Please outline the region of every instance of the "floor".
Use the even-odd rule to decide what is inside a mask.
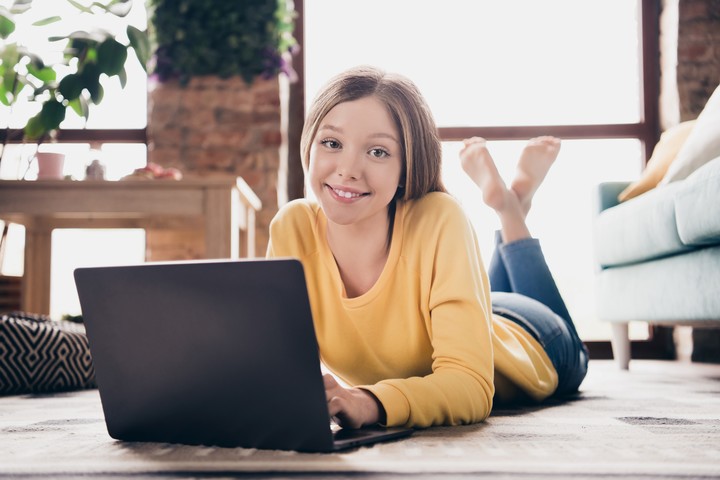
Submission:
[[[496,409],[487,421],[477,425],[433,428],[416,431],[410,438],[336,454],[305,454],[282,451],[120,442],[107,436],[99,396],[95,390],[49,395],[0,397],[0,478],[194,478],[428,478],[459,479],[483,477],[504,479],[599,478],[665,479],[720,478],[720,365],[684,362],[633,360],[628,371],[620,371],[611,361],[593,360],[578,398],[515,409]]]

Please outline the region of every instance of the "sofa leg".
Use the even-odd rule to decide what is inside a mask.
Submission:
[[[613,323],[612,326],[612,340],[611,340],[613,355],[620,369],[626,370],[629,368],[630,354],[631,350],[629,338],[628,327],[629,327],[628,323]]]

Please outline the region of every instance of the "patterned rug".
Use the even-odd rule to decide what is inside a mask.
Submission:
[[[410,438],[336,454],[303,454],[290,452],[200,447],[150,443],[129,444],[112,440],[106,432],[97,390],[50,395],[9,396],[0,398],[0,477],[132,477],[195,478],[203,476],[284,477],[371,477],[408,476],[428,478],[466,478],[485,476],[496,478],[720,478],[720,365],[674,362],[632,361],[630,371],[620,371],[610,361],[592,361],[589,374],[578,399],[569,402],[509,410],[496,410],[485,423],[471,426],[433,428],[417,432]]]

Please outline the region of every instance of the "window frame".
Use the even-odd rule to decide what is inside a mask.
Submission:
[[[640,140],[644,168],[660,135],[659,103],[660,85],[660,49],[659,34],[660,4],[658,0],[638,0],[641,18],[639,41],[641,60],[641,118],[637,123],[615,124],[524,126],[476,126],[438,127],[441,141],[457,141],[473,136],[480,136],[489,140],[519,140],[541,135],[551,135],[566,139],[614,139],[631,138]],[[304,121],[305,103],[304,88],[305,84],[304,37],[305,24],[304,7],[305,0],[295,0],[296,19],[294,35],[300,46],[300,53],[292,59],[299,79],[289,87],[288,157],[287,161],[288,181],[288,199],[303,197],[303,175],[299,151],[300,137]],[[645,340],[635,340],[631,342],[632,358],[655,359],[675,359],[675,353],[668,339],[668,330],[661,327],[649,326],[649,338]],[[613,359],[610,340],[586,341],[592,359]]]
[[[97,129],[75,128],[62,128],[57,133],[57,137],[54,141],[58,143],[89,143],[93,144],[102,143],[137,143],[147,145],[147,127],[142,128],[126,129]],[[22,129],[5,129],[0,131],[0,142],[9,144],[34,143],[23,140],[23,133]]]

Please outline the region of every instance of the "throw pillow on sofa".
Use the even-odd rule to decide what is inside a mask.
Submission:
[[[678,153],[676,159],[671,165],[660,183],[661,185],[684,179],[700,167],[720,155],[720,84],[711,96],[700,114],[692,131]]]
[[[95,375],[85,330],[83,325],[65,321],[54,321],[46,316],[16,312],[0,316],[0,395],[8,395],[26,393],[42,393],[95,387]]]
[[[646,167],[638,180],[632,183],[618,195],[618,201],[623,202],[635,197],[656,187],[665,175],[670,166],[677,156],[682,146],[690,134],[697,120],[691,120],[679,124],[666,130],[661,136],[651,155]]]

